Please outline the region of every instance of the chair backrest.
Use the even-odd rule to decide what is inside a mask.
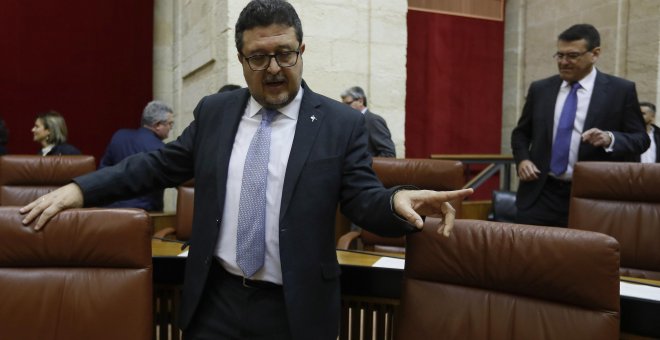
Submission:
[[[87,155],[62,156],[16,155],[2,155],[0,159],[0,206],[22,206],[55,189],[70,182],[75,177],[94,171],[96,167],[94,157]]]
[[[0,302],[0,338],[33,340],[42,339],[131,339],[140,340],[151,339],[153,323],[152,267],[149,217],[145,211],[134,209],[80,209],[64,211],[52,219],[42,231],[36,232],[29,226],[22,226],[18,207],[0,207]]]
[[[465,182],[465,177],[463,165],[460,161],[446,160],[422,159],[407,159],[385,158],[377,157],[373,159],[373,166],[374,171],[384,186],[388,188],[399,185],[413,185],[421,189],[444,191],[461,189]],[[405,238],[391,238],[381,237],[367,231],[362,231],[361,238],[363,243],[367,246],[374,245],[397,246],[401,247],[405,245]],[[456,209],[457,216],[460,216],[461,200],[456,200],[451,202],[452,206]]]
[[[194,205],[194,178],[177,187],[177,202],[175,235],[177,240],[189,240],[192,232],[192,228]]]
[[[621,246],[621,275],[655,279],[660,279],[660,248],[657,243],[660,238],[660,164],[587,162],[578,162],[574,168],[568,227],[599,232],[612,236],[617,239]]]
[[[502,222],[515,222],[517,213],[516,200],[516,192],[509,191],[493,190],[492,195],[492,205],[491,210],[488,216],[488,220]]]
[[[423,231],[408,236],[408,240],[402,297],[395,330],[397,339],[619,339],[619,249],[616,239],[603,234],[578,230],[521,225],[475,220],[457,220],[452,234],[448,239],[438,234],[433,226],[439,220],[429,217]]]

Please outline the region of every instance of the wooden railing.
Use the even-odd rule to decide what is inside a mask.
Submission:
[[[477,164],[483,164],[487,166],[472,178],[468,178],[468,181],[463,188],[471,188],[475,189],[497,173],[501,173],[501,186],[502,190],[511,191],[511,171],[514,160],[512,155],[504,154],[432,154],[430,158],[434,159],[451,160],[457,160],[462,162],[465,166],[467,176],[471,176],[470,165]]]

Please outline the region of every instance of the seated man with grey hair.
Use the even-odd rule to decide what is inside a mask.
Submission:
[[[341,93],[342,102],[361,112],[364,116],[369,139],[368,148],[369,153],[374,157],[396,157],[394,142],[393,144],[390,132],[384,119],[380,116],[370,111],[367,107],[367,98],[364,91],[361,87],[354,86]]]
[[[164,146],[163,140],[167,138],[174,123],[174,119],[173,110],[166,104],[160,101],[150,101],[143,110],[141,122],[143,126],[137,129],[120,129],[113,136],[100,162],[99,168],[102,168],[115,165],[124,159],[135,154],[159,149]],[[163,190],[158,190],[147,195],[126,200],[117,201],[107,206],[113,208],[141,208],[148,211],[161,211],[163,208]]]

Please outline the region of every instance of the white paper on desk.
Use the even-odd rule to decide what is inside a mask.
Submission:
[[[380,259],[375,262],[372,266],[373,267],[396,269],[398,269],[403,270],[405,265],[405,260],[403,259],[388,257],[381,257]]]
[[[653,286],[649,285],[639,284],[620,281],[620,295],[623,296],[643,299],[647,300],[660,301],[660,287]]]
[[[188,255],[188,250],[187,250],[183,252],[177,255],[177,256],[182,257],[187,257]]]

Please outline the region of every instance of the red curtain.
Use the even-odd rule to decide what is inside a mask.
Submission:
[[[501,139],[503,64],[503,37],[504,23],[500,21],[471,18],[437,13],[408,10],[408,44],[406,118],[405,136],[407,157],[427,158],[432,154],[499,154]],[[487,186],[491,190],[497,186],[496,182]]]
[[[86,154],[92,154],[99,160],[111,136],[120,127],[139,127],[142,109],[152,97],[153,0],[81,0],[58,1],[4,0],[0,5],[0,59],[3,70],[0,74],[0,114],[5,120],[10,131],[9,153],[35,154],[41,147],[32,140],[31,130],[37,113],[53,109],[64,115],[69,131],[69,141]]]

